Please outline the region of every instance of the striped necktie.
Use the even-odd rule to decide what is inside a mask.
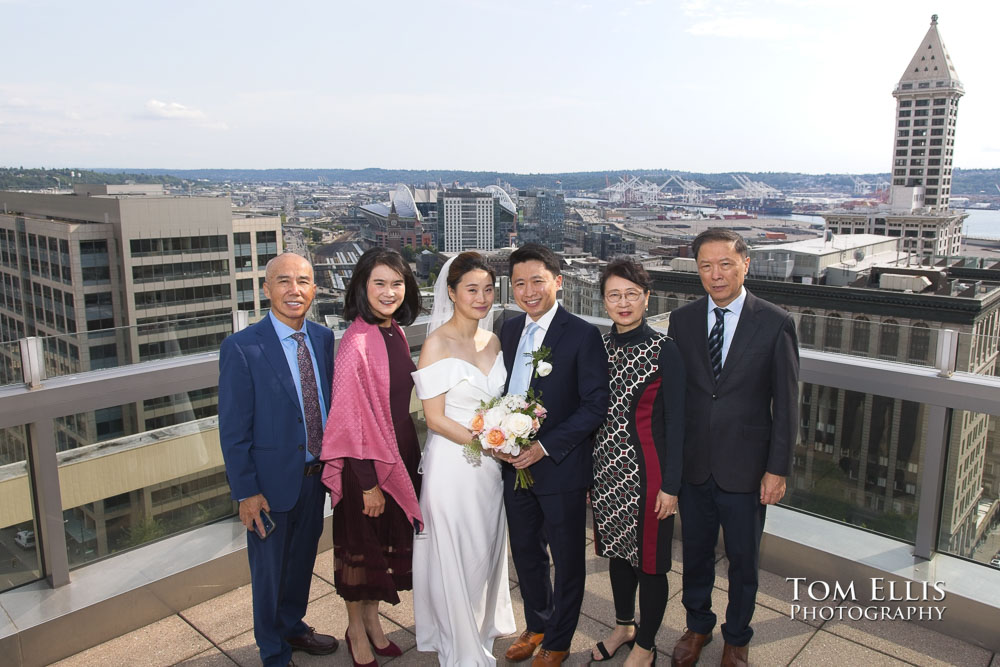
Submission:
[[[722,352],[724,336],[724,314],[730,311],[717,307],[714,310],[716,321],[708,337],[708,347],[714,378],[717,382],[721,374],[723,363],[722,356]]]

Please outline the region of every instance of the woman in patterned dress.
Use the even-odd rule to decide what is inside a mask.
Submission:
[[[628,258],[617,258],[608,264],[601,277],[600,285],[605,307],[615,326],[604,337],[609,360],[611,400],[607,420],[598,431],[594,451],[594,483],[591,494],[597,555],[610,558],[609,569],[616,613],[616,626],[608,638],[594,646],[593,661],[609,660],[623,644],[632,648],[624,665],[647,665],[655,663],[655,636],[663,619],[668,597],[667,573],[671,568],[671,544],[681,478],[684,416],[685,371],[677,346],[664,332],[650,327],[644,317],[650,294],[651,280],[642,266]],[[639,593],[640,624],[636,627],[634,612],[637,588]]]

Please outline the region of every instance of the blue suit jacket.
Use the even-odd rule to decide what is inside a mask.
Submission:
[[[530,467],[535,482],[533,490],[536,494],[549,494],[589,488],[593,479],[592,460],[593,435],[608,415],[609,383],[607,356],[600,332],[597,328],[559,306],[542,344],[551,350],[552,373],[545,377],[533,377],[529,385],[541,395],[542,403],[549,412],[537,436],[549,454]],[[501,332],[501,343],[509,378],[526,315],[520,315],[504,323]],[[504,463],[504,477],[513,477],[513,466]]]
[[[257,323],[224,339],[220,351],[219,416],[220,441],[233,499],[238,500],[262,493],[273,511],[289,511],[296,504],[301,488],[307,442],[302,413],[293,378],[277,335],[268,316]],[[330,330],[313,322],[307,322],[307,330],[316,356],[323,410],[329,412],[332,381],[334,335]]]

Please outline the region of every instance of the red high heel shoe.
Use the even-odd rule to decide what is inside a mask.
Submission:
[[[370,634],[367,634],[367,628],[366,632],[371,646],[375,654],[384,657],[398,657],[402,655],[402,650],[393,642],[387,638],[388,644],[387,646],[380,648],[376,646]]]
[[[378,665],[377,661],[373,660],[367,663],[360,663],[356,660],[354,656],[352,644],[349,635],[347,631],[345,631],[345,637],[347,645],[348,650],[350,654],[354,667],[377,667]]]

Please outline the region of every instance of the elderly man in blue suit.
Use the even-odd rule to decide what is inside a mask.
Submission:
[[[293,665],[292,650],[301,650],[318,656],[334,652],[339,644],[335,638],[317,633],[303,622],[319,538],[322,532],[325,489],[321,481],[322,464],[318,457],[329,403],[333,365],[334,336],[329,329],[305,320],[316,291],[312,266],[301,256],[286,252],[268,262],[263,290],[272,303],[269,315],[254,325],[225,339],[220,354],[219,406],[220,441],[233,498],[239,502],[239,518],[246,527],[252,589],[255,638],[264,667]]]

